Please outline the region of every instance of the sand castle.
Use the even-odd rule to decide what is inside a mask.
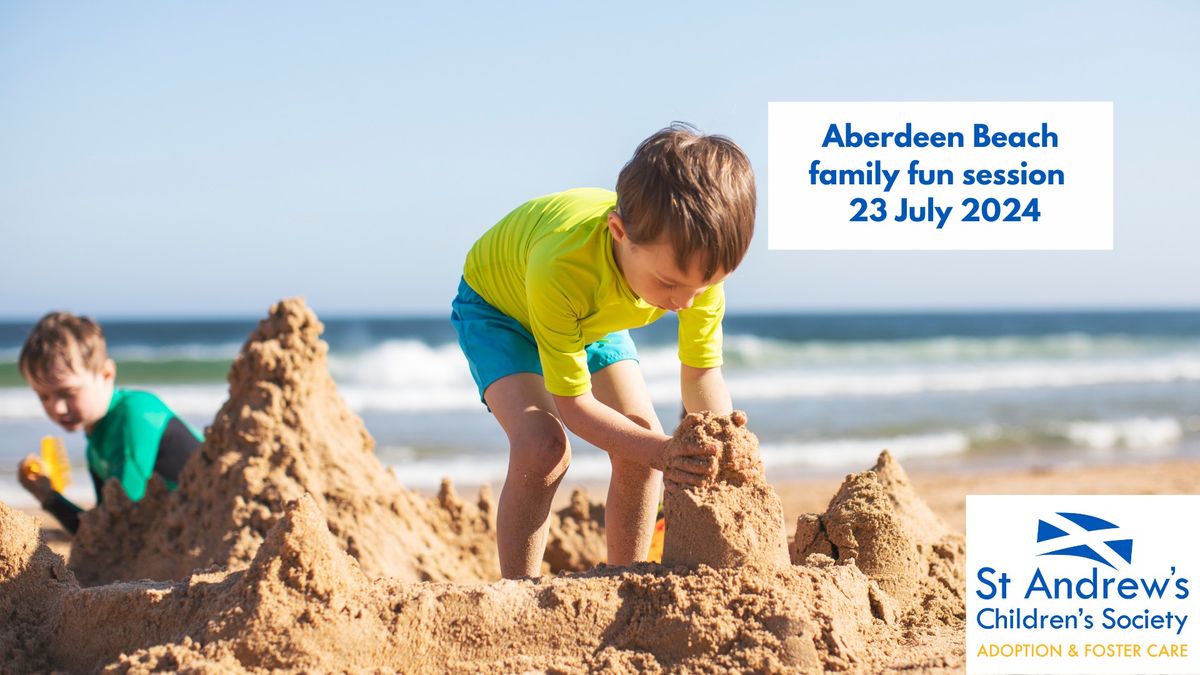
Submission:
[[[766,568],[785,566],[790,563],[781,501],[766,482],[762,464],[757,453],[757,438],[745,428],[747,421],[745,413],[737,411],[726,418],[708,414],[692,414],[685,417],[674,434],[672,444],[710,447],[717,452],[716,472],[699,488],[665,494],[665,516],[671,525],[664,539],[663,564],[694,567],[701,564],[717,567],[753,566]]]
[[[934,614],[942,623],[965,620],[964,578],[965,542],[961,536],[947,534],[943,524],[914,491],[905,472],[885,450],[871,470],[847,477],[824,514],[805,514],[799,518],[790,550],[792,561],[799,565],[814,555],[830,557],[842,563],[855,565],[874,580],[901,609]]]
[[[434,501],[402,488],[398,478],[375,458],[373,439],[338,394],[327,367],[327,347],[319,336],[324,327],[301,301],[279,302],[250,336],[229,371],[229,398],[206,431],[206,441],[181,475],[179,491],[171,493],[154,480],[140,504],[131,503],[117,484],[109,485],[101,506],[85,515],[71,551],[70,565],[80,582],[91,585],[131,579],[183,579],[196,569],[246,567],[283,511],[285,504],[306,494],[316,501],[333,535],[369,576],[387,576],[408,581],[467,581],[499,578],[495,552],[494,501],[485,489],[471,503],[460,499],[447,479]],[[553,570],[584,569],[595,564],[588,528],[573,527],[570,509],[555,518],[556,531],[564,533],[569,543],[554,542],[560,553]]]
[[[230,372],[230,394],[173,494],[157,486],[136,506],[110,484],[103,506],[86,515],[67,564],[40,541],[33,520],[0,504],[0,661],[12,670],[327,670],[381,668],[409,672],[734,670],[768,672],[943,670],[961,668],[961,648],[947,656],[945,635],[962,642],[962,541],[947,532],[912,491],[902,469],[885,454],[873,470],[848,477],[825,513],[800,517],[790,550],[778,498],[766,482],[744,414],[688,416],[676,433],[676,442],[717,444],[718,468],[705,484],[668,497],[664,565],[605,566],[533,580],[497,581],[492,501],[485,491],[471,504],[457,497],[448,482],[433,500],[411,493],[373,457],[371,437],[340,399],[326,369],[320,322],[300,301],[277,304],[247,342]],[[578,493],[553,522],[546,562],[555,571],[590,568],[603,553],[603,509]]]

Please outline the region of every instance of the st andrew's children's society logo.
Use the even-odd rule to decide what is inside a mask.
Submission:
[[[1200,602],[1192,594],[1192,579],[1200,568],[1200,539],[1193,534],[1200,511],[1200,496],[967,496],[967,673],[1200,673]]]

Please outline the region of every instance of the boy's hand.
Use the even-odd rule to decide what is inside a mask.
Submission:
[[[20,462],[18,469],[18,476],[20,484],[26,489],[38,500],[39,504],[45,503],[53,493],[53,489],[49,477],[42,473],[40,458],[34,455],[29,455]]]
[[[676,492],[688,487],[700,485],[717,474],[717,463],[720,446],[715,442],[700,446],[696,446],[682,442],[678,439],[671,439],[663,445],[657,457],[652,461],[651,466],[662,471],[664,475],[664,487],[667,492]]]

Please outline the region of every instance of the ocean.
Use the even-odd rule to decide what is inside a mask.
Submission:
[[[1178,456],[1200,456],[1200,311],[769,314],[727,316],[725,323],[725,375],[736,406],[747,411],[771,480],[837,474],[867,468],[881,449],[889,448],[907,467],[970,471],[1001,466],[1137,461]],[[330,369],[343,397],[376,439],[378,456],[406,486],[431,490],[447,475],[461,485],[502,484],[507,460],[506,437],[480,403],[447,318],[338,317],[324,319]],[[227,396],[225,372],[258,319],[141,321],[102,320],[118,372],[118,385],[152,390],[195,426],[205,428]],[[33,392],[22,383],[16,364],[20,346],[33,321],[0,321],[0,499],[22,507],[34,503],[15,481],[18,459],[37,450],[42,435],[63,436],[76,471],[68,494],[88,505],[94,498],[84,468],[84,437],[65,433],[46,419]],[[672,428],[680,413],[674,319],[670,315],[654,325],[634,332],[648,386],[664,427]],[[603,483],[609,474],[606,454],[575,438],[567,482]]]

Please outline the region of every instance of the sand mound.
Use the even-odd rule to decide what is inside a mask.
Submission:
[[[887,451],[882,451],[873,469],[847,477],[823,514],[806,514],[798,519],[795,537],[789,550],[794,564],[803,564],[815,553],[841,562],[854,564],[878,584],[897,604],[900,614],[932,614],[934,619],[943,623],[965,620],[964,597],[965,544],[961,536],[948,533],[945,526],[914,491],[905,472]]]
[[[71,561],[87,582],[144,576],[166,579],[81,587],[57,555],[45,549],[31,520],[0,505],[0,663],[11,669],[213,672],[291,670],[328,671],[378,669],[407,672],[644,671],[868,672],[961,667],[962,542],[943,530],[886,452],[873,470],[848,477],[825,514],[801,517],[789,564],[778,499],[767,484],[744,414],[688,416],[677,431],[675,445],[713,444],[719,458],[711,480],[668,499],[667,566],[646,563],[531,580],[479,583],[496,575],[491,500],[485,492],[474,505],[461,500],[447,481],[433,500],[408,493],[374,460],[369,436],[337,395],[325,367],[319,321],[294,300],[278,305],[250,338],[230,374],[230,395],[174,494],[155,484],[140,505],[130,504],[116,485],[108,485],[104,507],[86,516]],[[554,518],[548,563],[561,569],[589,565],[603,553],[603,510],[580,493]]]
[[[474,504],[459,499],[447,483],[434,501],[402,489],[393,474],[379,463],[372,451],[374,443],[360,421],[345,405],[328,373],[325,343],[318,338],[324,327],[300,299],[277,303],[247,341],[229,373],[230,396],[206,432],[206,441],[184,469],[177,492],[169,493],[154,481],[142,503],[132,504],[114,482],[107,486],[102,506],[84,515],[69,561],[82,583],[92,584],[124,579],[182,579],[198,568],[246,566],[289,501],[311,494],[334,536],[370,576],[385,575],[412,581],[487,579],[499,577],[495,548],[493,502],[484,492]]]
[[[671,442],[676,446],[709,447],[717,450],[716,472],[703,485],[665,494],[664,512],[667,523],[664,539],[663,564],[693,567],[700,564],[716,567],[752,566],[757,567],[775,567],[788,565],[789,559],[781,502],[773,489],[766,483],[762,464],[758,456],[758,439],[746,429],[746,414],[736,410],[731,416],[722,417],[708,413],[687,415],[681,422]],[[673,451],[673,461],[688,461]]]
[[[47,670],[46,654],[40,647],[40,637],[48,630],[47,618],[61,601],[62,595],[78,585],[60,556],[50,551],[39,539],[39,527],[34,519],[11,509],[0,501],[0,670],[7,672]]]
[[[316,499],[306,495],[286,505],[245,570],[202,572],[174,582],[128,582],[81,589],[57,557],[39,544],[33,522],[0,506],[5,544],[0,549],[0,607],[26,606],[24,612],[7,611],[0,632],[6,662],[29,668],[134,672],[189,670],[195,672],[382,669],[409,672],[549,671],[570,672],[601,670],[614,672],[713,671],[797,672],[941,669],[961,664],[961,654],[946,656],[946,640],[934,646],[920,633],[893,621],[895,602],[856,565],[815,554],[805,566],[671,568],[645,563],[629,568],[602,567],[583,574],[485,584],[409,583],[393,578],[370,579],[331,531]],[[871,534],[863,532],[860,547],[871,548]]]
[[[607,560],[607,547],[604,529],[604,507],[602,503],[591,502],[583,489],[577,489],[572,492],[568,506],[551,515],[544,559],[549,572],[555,574],[567,571],[585,571]]]
[[[112,671],[270,669],[332,670],[378,668],[408,672],[555,670],[573,672],[600,668],[617,672],[726,669],[764,671],[866,668],[875,660],[867,641],[882,624],[869,612],[869,581],[855,566],[787,567],[768,575],[750,568],[716,570],[706,566],[682,575],[648,563],[628,569],[605,568],[538,581],[503,581],[490,584],[402,583],[394,579],[369,580],[330,532],[315,499],[306,496],[288,505],[246,570],[196,575],[185,581],[119,583],[93,589],[43,577],[23,590],[60,596],[36,626],[22,625],[32,651],[43,653],[50,667],[89,671],[109,664]],[[23,548],[34,548],[36,531],[28,530],[15,537]]]

